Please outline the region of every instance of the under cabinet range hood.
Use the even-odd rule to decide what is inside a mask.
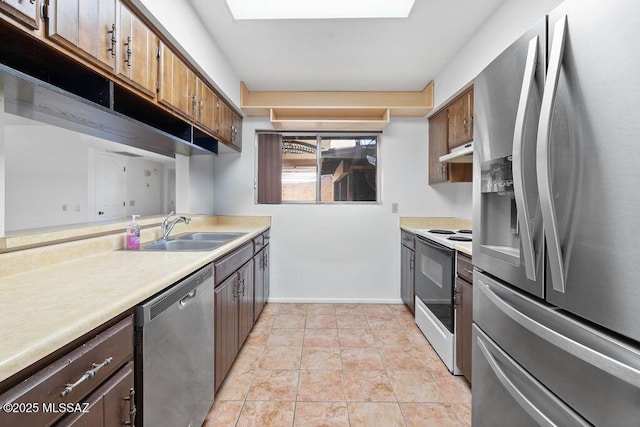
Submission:
[[[438,158],[441,163],[473,163],[473,142],[470,142],[454,149],[448,154],[442,156]]]

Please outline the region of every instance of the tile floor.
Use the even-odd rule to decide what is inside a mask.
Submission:
[[[246,341],[227,377],[214,398],[216,402],[204,423],[204,427],[237,426],[302,426],[306,427],[317,426],[471,426],[471,396],[469,384],[461,377],[455,377],[450,374],[414,323],[412,315],[404,305],[354,304],[286,304],[268,303]]]

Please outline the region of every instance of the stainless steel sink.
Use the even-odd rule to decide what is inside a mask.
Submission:
[[[194,233],[190,233],[174,237],[177,240],[182,240],[205,241],[230,241],[247,233],[227,232],[196,232]]]
[[[164,251],[205,251],[212,250],[227,243],[229,241],[219,240],[175,240],[159,241],[143,246],[141,250]]]
[[[195,232],[176,236],[168,240],[159,240],[141,247],[141,250],[150,251],[205,251],[212,250],[247,233],[227,232]]]

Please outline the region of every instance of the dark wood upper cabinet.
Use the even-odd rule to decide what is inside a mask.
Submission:
[[[218,118],[217,117],[218,110],[217,109],[218,98],[215,92],[204,82],[200,79],[196,77],[195,82],[196,82],[197,104],[196,120],[201,127],[212,133],[216,133],[217,122]]]
[[[155,99],[158,70],[157,52],[159,40],[157,36],[143,21],[121,2],[117,2],[117,20],[116,24],[119,34],[117,42],[116,67],[118,75],[124,78],[127,83],[132,85],[140,92],[148,97]]]
[[[115,69],[116,57],[119,47],[118,43],[119,35],[116,25],[116,0],[96,0],[92,1],[80,0],[50,0],[49,3],[46,35],[54,42],[100,67],[113,72]]]
[[[198,102],[196,94],[196,77],[192,70],[175,54],[171,48],[160,41],[159,56],[159,68],[158,101],[162,104],[188,118],[195,118],[198,112]]]
[[[472,182],[472,163],[443,163],[439,161],[440,157],[449,153],[452,149],[471,141],[473,137],[473,87],[445,106],[437,113],[429,118],[429,184],[448,182]]]
[[[464,93],[450,104],[448,108],[449,114],[449,123],[448,146],[450,150],[473,140],[473,87]]]
[[[41,0],[2,0],[0,3],[0,11],[4,12],[7,15],[24,25],[30,29],[35,30],[39,29],[40,23],[40,14]]]
[[[448,154],[448,122],[447,111],[446,109],[429,118],[429,184],[444,182],[448,181],[448,168],[447,164],[441,163],[439,157]]]

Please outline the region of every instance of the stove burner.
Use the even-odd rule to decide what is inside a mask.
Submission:
[[[461,236],[452,236],[447,238],[448,240],[464,242],[471,242],[472,240],[472,239],[467,237]]]
[[[430,229],[432,230],[428,230],[429,233],[440,234],[450,235],[455,234],[455,232],[450,230],[434,229]]]
[[[472,230],[468,229],[460,229],[462,230],[458,230],[457,233],[464,234],[472,234]]]

